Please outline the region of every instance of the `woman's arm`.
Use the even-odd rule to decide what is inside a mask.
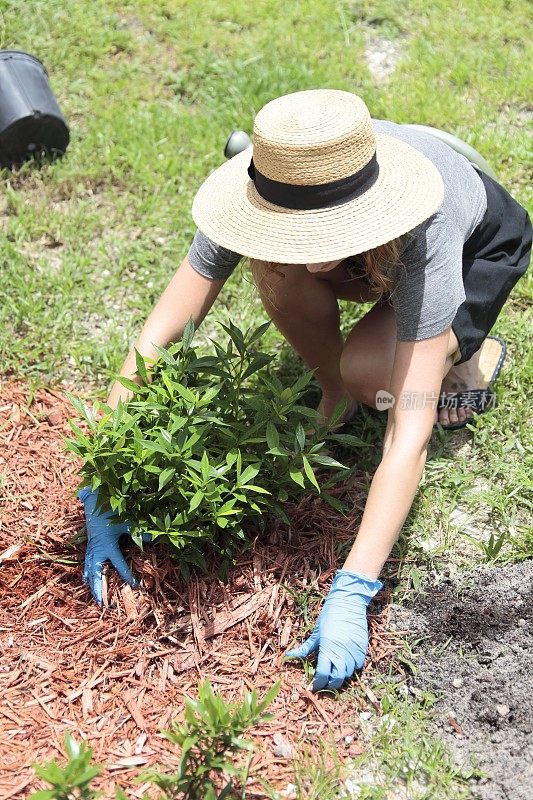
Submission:
[[[165,347],[171,342],[178,341],[181,337],[186,324],[191,317],[196,327],[200,325],[213,304],[225,281],[209,279],[198,273],[191,265],[186,256],[147,319],[136,342],[130,350],[119,375],[135,380],[136,369],[135,349],[146,358],[157,359],[158,355],[153,345]],[[106,403],[112,408],[116,408],[119,399],[126,400],[133,394],[117,381],[113,384]]]
[[[449,329],[438,335],[422,341],[397,343],[394,363],[389,390],[395,398],[394,406],[390,409],[382,460],[373,478],[358,535],[343,568],[347,570],[363,573],[373,579],[377,578],[398,536],[410,509],[424,469],[428,444],[433,428],[436,405],[444,373],[447,356],[449,337]]]

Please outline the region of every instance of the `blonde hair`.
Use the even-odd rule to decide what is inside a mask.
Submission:
[[[377,301],[385,294],[391,292],[397,281],[399,268],[403,266],[401,256],[407,245],[408,233],[361,254],[363,262],[363,276],[369,280],[371,287],[371,292]]]
[[[358,270],[358,275],[353,275],[353,279],[362,278],[367,278],[370,284],[371,293],[377,301],[384,295],[392,291],[397,281],[399,269],[403,266],[401,255],[405,249],[410,234],[405,234],[384,244],[360,254],[356,257]],[[274,287],[286,276],[282,269],[286,266],[289,270],[291,265],[279,263],[250,259],[251,273],[257,289],[265,295],[272,306],[276,309]],[[273,283],[272,278],[277,275],[277,280]]]

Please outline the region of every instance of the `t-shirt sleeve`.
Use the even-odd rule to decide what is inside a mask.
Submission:
[[[411,232],[410,238],[401,256],[400,276],[391,294],[391,301],[395,311],[397,326],[397,340],[402,341],[416,341],[433,337],[449,328],[461,303],[465,300],[462,272],[462,261],[463,241],[462,236],[443,220],[438,213]]]
[[[191,266],[200,274],[212,280],[225,280],[230,276],[242,257],[242,256],[218,245],[197,229],[187,255]]]

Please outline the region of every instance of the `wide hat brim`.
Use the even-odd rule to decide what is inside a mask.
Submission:
[[[440,173],[428,158],[411,146],[386,134],[376,133],[376,152],[380,171],[376,182],[360,196],[345,203],[322,209],[306,210],[286,209],[268,202],[259,195],[247,172],[253,148],[243,151],[220,166],[202,184],[193,201],[192,216],[197,227],[217,244],[243,256],[272,262],[302,264],[342,259],[377,247],[411,230],[434,214],[442,203],[444,188]]]

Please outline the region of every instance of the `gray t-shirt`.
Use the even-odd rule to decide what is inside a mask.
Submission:
[[[402,268],[390,298],[396,314],[398,340],[413,341],[432,337],[446,330],[451,324],[460,305],[465,299],[462,275],[462,252],[464,244],[482,219],[487,205],[485,188],[478,174],[466,158],[444,143],[429,134],[387,121],[374,120],[375,130],[404,141],[427,156],[438,169],[444,181],[444,196],[441,206],[435,214],[410,232],[408,242],[401,256]],[[211,279],[226,279],[243,257],[216,244],[197,230],[188,254],[189,261],[196,271]]]

